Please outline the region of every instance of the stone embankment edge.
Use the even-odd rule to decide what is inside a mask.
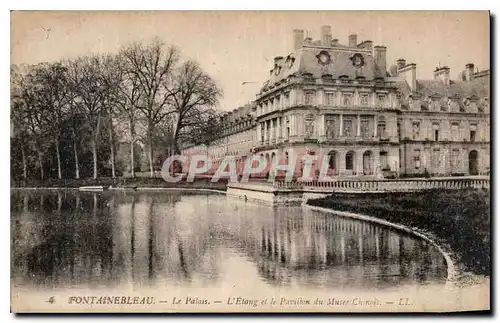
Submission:
[[[406,226],[399,224],[397,224],[384,220],[371,216],[349,212],[343,211],[338,211],[331,209],[315,206],[310,205],[306,203],[303,203],[303,207],[304,206],[310,209],[322,212],[333,214],[340,216],[352,218],[383,225],[408,233],[417,237],[424,240],[432,245],[442,254],[445,259],[447,266],[447,279],[446,286],[450,288],[452,287],[458,275],[455,265],[449,253],[444,250],[439,244],[429,237]]]
[[[114,187],[109,189],[92,191],[90,190],[84,192],[103,192],[111,190],[118,191],[158,191],[162,190],[181,191],[201,191],[212,192],[221,194],[225,194],[228,192],[221,190],[210,189],[198,188],[175,188],[153,187],[138,187],[137,189],[133,189],[120,187]],[[79,188],[69,187],[11,187],[12,190],[79,190]]]

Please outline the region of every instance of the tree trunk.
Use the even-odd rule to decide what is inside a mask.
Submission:
[[[149,151],[148,151],[150,170],[150,177],[152,178],[154,177],[153,160],[153,148],[152,131],[149,125],[148,127],[148,143]]]
[[[79,179],[80,178],[79,171],[79,164],[77,146],[76,147],[77,143],[76,137],[75,130],[76,129],[72,128],[73,142],[73,147],[75,163],[75,179]]]
[[[55,141],[56,149],[57,160],[58,172],[58,179],[61,180],[62,178],[61,162],[60,151],[59,144],[59,140],[57,140]]]
[[[93,178],[96,179],[97,179],[98,175],[97,164],[97,142],[99,134],[100,129],[100,125],[101,119],[100,114],[97,118],[97,124],[94,136],[93,137],[92,143],[93,161],[93,165],[94,173]]]
[[[112,124],[112,120],[110,120],[109,128],[110,144],[110,153],[111,162],[112,178],[116,178],[115,169],[115,164],[114,145],[114,141]]]
[[[40,178],[43,182],[44,179],[44,175],[43,162],[42,152],[38,151],[38,159],[40,171]]]
[[[74,150],[75,166],[75,178],[78,179],[80,178],[79,171],[79,165],[78,154],[76,145],[76,141],[74,141],[73,146]]]
[[[24,148],[24,145],[21,145],[22,160],[23,166],[23,179],[26,180],[27,178],[27,163],[26,156]]]
[[[96,179],[97,179],[98,174],[97,165],[97,143],[95,137],[92,141],[92,145],[93,161],[93,178]]]
[[[130,134],[131,138],[130,149],[130,161],[131,177],[134,178],[135,178],[135,152],[134,148],[135,144],[135,127],[133,119],[130,119]]]

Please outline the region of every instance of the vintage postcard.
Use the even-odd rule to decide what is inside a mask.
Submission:
[[[491,262],[490,236],[490,13],[486,11],[128,11],[12,11],[11,16],[11,103],[10,107],[11,213],[11,311],[17,313],[166,312],[442,312],[489,311]]]

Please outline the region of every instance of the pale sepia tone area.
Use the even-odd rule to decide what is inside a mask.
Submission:
[[[16,312],[442,312],[490,310],[490,18],[488,12],[161,12],[11,12],[11,309]],[[178,176],[179,182],[167,182],[168,176]],[[182,156],[182,162],[172,161],[172,156]]]

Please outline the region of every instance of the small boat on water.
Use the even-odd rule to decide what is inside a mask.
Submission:
[[[79,187],[79,191],[103,191],[105,189],[104,186],[81,186],[83,187]]]

